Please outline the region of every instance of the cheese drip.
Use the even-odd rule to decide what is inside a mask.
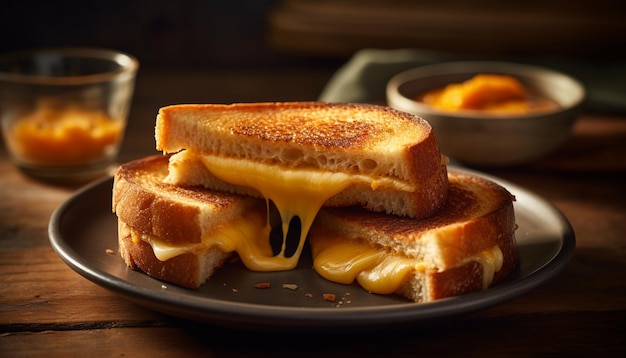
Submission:
[[[476,256],[467,260],[468,261],[477,261],[482,265],[483,269],[483,289],[488,288],[494,278],[496,272],[500,271],[502,267],[504,258],[503,257],[503,253],[497,245],[492,248],[493,249],[486,250],[482,252]]]
[[[308,232],[319,210],[326,201],[349,186],[356,183],[364,183],[370,186],[373,190],[381,186],[393,186],[401,190],[412,190],[409,185],[399,180],[391,178],[376,178],[369,176],[325,171],[307,168],[277,168],[271,165],[255,162],[230,158],[226,158],[210,155],[200,155],[202,162],[213,175],[225,182],[258,190],[268,202],[268,208],[270,200],[274,203],[281,217],[283,237],[282,247],[277,256],[283,257],[290,264],[291,268],[295,267],[301,254]],[[300,239],[294,254],[289,257],[285,257],[288,230],[291,219],[297,216],[301,219]]]
[[[367,291],[380,294],[390,294],[396,291],[411,272],[424,266],[417,260],[389,254],[385,250],[376,248],[363,242],[341,238],[337,233],[324,232],[309,238],[312,251],[314,270],[324,278],[331,281],[346,284],[350,284],[356,280]]]
[[[420,260],[390,253],[381,248],[377,248],[362,241],[348,240],[335,233],[324,231],[310,237],[310,241],[313,257],[313,265],[316,272],[326,279],[337,283],[350,284],[356,280],[360,286],[372,293],[383,294],[390,294],[396,292],[411,273],[415,271],[423,272],[429,269],[437,270],[429,267],[426,263]],[[503,262],[503,254],[497,245],[492,248],[461,261],[457,266],[461,266],[474,261],[480,263],[483,269],[483,289],[487,289],[493,280],[495,273],[501,269]]]
[[[280,256],[273,256],[271,247],[267,241],[267,237],[269,229],[265,223],[265,215],[264,210],[252,211],[228,224],[221,225],[203,236],[200,243],[180,244],[167,243],[156,236],[143,233],[134,230],[131,232],[133,241],[142,240],[150,244],[156,257],[161,261],[166,261],[176,256],[188,253],[202,252],[214,246],[225,252],[237,252],[243,263],[249,269],[255,271],[280,271],[289,269],[293,266],[291,260]]]

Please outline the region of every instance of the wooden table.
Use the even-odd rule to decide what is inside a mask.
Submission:
[[[4,151],[0,156],[0,356],[222,356],[226,355],[251,356],[355,356],[378,354],[442,356],[528,356],[546,353],[569,355],[601,353],[611,357],[626,353],[626,193],[626,115],[585,113],[577,123],[571,141],[549,158],[529,166],[485,171],[515,183],[547,199],[567,216],[576,234],[577,246],[573,258],[561,274],[546,284],[521,297],[479,312],[399,331],[362,333],[334,332],[312,334],[286,333],[280,334],[238,331],[179,319],[143,308],[83,278],[68,267],[51,248],[47,232],[48,221],[53,210],[70,196],[76,188],[48,185],[24,176],[10,164]],[[252,70],[226,73],[196,71],[140,72],[131,120],[120,160],[125,161],[154,153],[153,126],[157,109],[163,105],[186,102],[220,102],[315,99],[334,69],[322,68],[303,71],[286,69],[265,72]]]

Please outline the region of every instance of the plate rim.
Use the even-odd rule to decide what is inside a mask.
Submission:
[[[76,202],[104,186],[113,187],[113,177],[106,177],[80,188],[54,210],[50,218],[48,229],[49,240],[54,250],[71,269],[90,281],[112,291],[137,304],[166,314],[196,321],[238,328],[271,330],[319,330],[331,328],[349,328],[363,330],[374,328],[379,329],[384,326],[421,323],[479,311],[521,296],[548,281],[561,272],[573,255],[576,244],[575,233],[567,217],[551,203],[534,193],[499,177],[466,168],[450,166],[449,170],[477,175],[494,181],[513,193],[520,193],[543,205],[558,219],[563,230],[559,249],[551,259],[525,276],[501,283],[486,290],[422,304],[412,302],[400,303],[378,307],[298,307],[227,301],[210,297],[170,295],[164,290],[155,295],[155,290],[139,286],[93,266],[64,239],[60,226],[61,220]]]

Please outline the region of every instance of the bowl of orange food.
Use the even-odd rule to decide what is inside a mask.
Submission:
[[[467,61],[421,66],[395,75],[388,83],[386,88],[387,102],[390,107],[415,114],[427,120],[432,126],[443,153],[452,159],[463,164],[478,166],[509,166],[527,163],[545,156],[559,147],[567,140],[585,99],[585,90],[582,84],[570,76],[550,69],[516,63],[485,61]]]

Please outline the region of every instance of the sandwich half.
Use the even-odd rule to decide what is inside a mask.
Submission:
[[[513,204],[514,198],[506,189],[491,181],[477,176],[451,171],[449,175],[449,190],[447,202],[443,208],[431,217],[419,220],[366,211],[359,208],[323,208],[310,232],[309,241],[313,255],[314,269],[322,276],[331,281],[348,284],[356,282],[370,292],[381,294],[398,294],[416,302],[426,302],[485,289],[507,277],[518,265],[518,253],[515,238],[516,227]]]
[[[236,252],[247,268],[254,270],[272,270],[273,266],[284,267],[284,258],[274,256],[272,247],[267,239],[269,227],[266,220],[266,206],[262,199],[211,190],[199,187],[185,187],[166,183],[162,180],[167,176],[169,156],[156,155],[140,159],[121,165],[115,175],[112,196],[112,209],[118,219],[118,240],[121,257],[129,267],[140,270],[153,277],[188,288],[198,288]]]
[[[272,103],[177,105],[161,108],[157,117],[155,133],[157,150],[173,154],[166,182],[178,185],[199,185],[207,188],[252,196],[265,199],[269,206],[276,208],[281,223],[284,247],[290,233],[297,232],[300,238],[297,249],[293,253],[282,250],[278,255],[286,258],[289,263],[283,269],[291,269],[296,265],[310,227],[321,206],[338,207],[359,206],[371,211],[415,218],[429,217],[445,204],[448,188],[446,158],[442,156],[430,124],[418,117],[382,106],[359,104],[336,104],[312,102],[291,102],[286,103]]]

